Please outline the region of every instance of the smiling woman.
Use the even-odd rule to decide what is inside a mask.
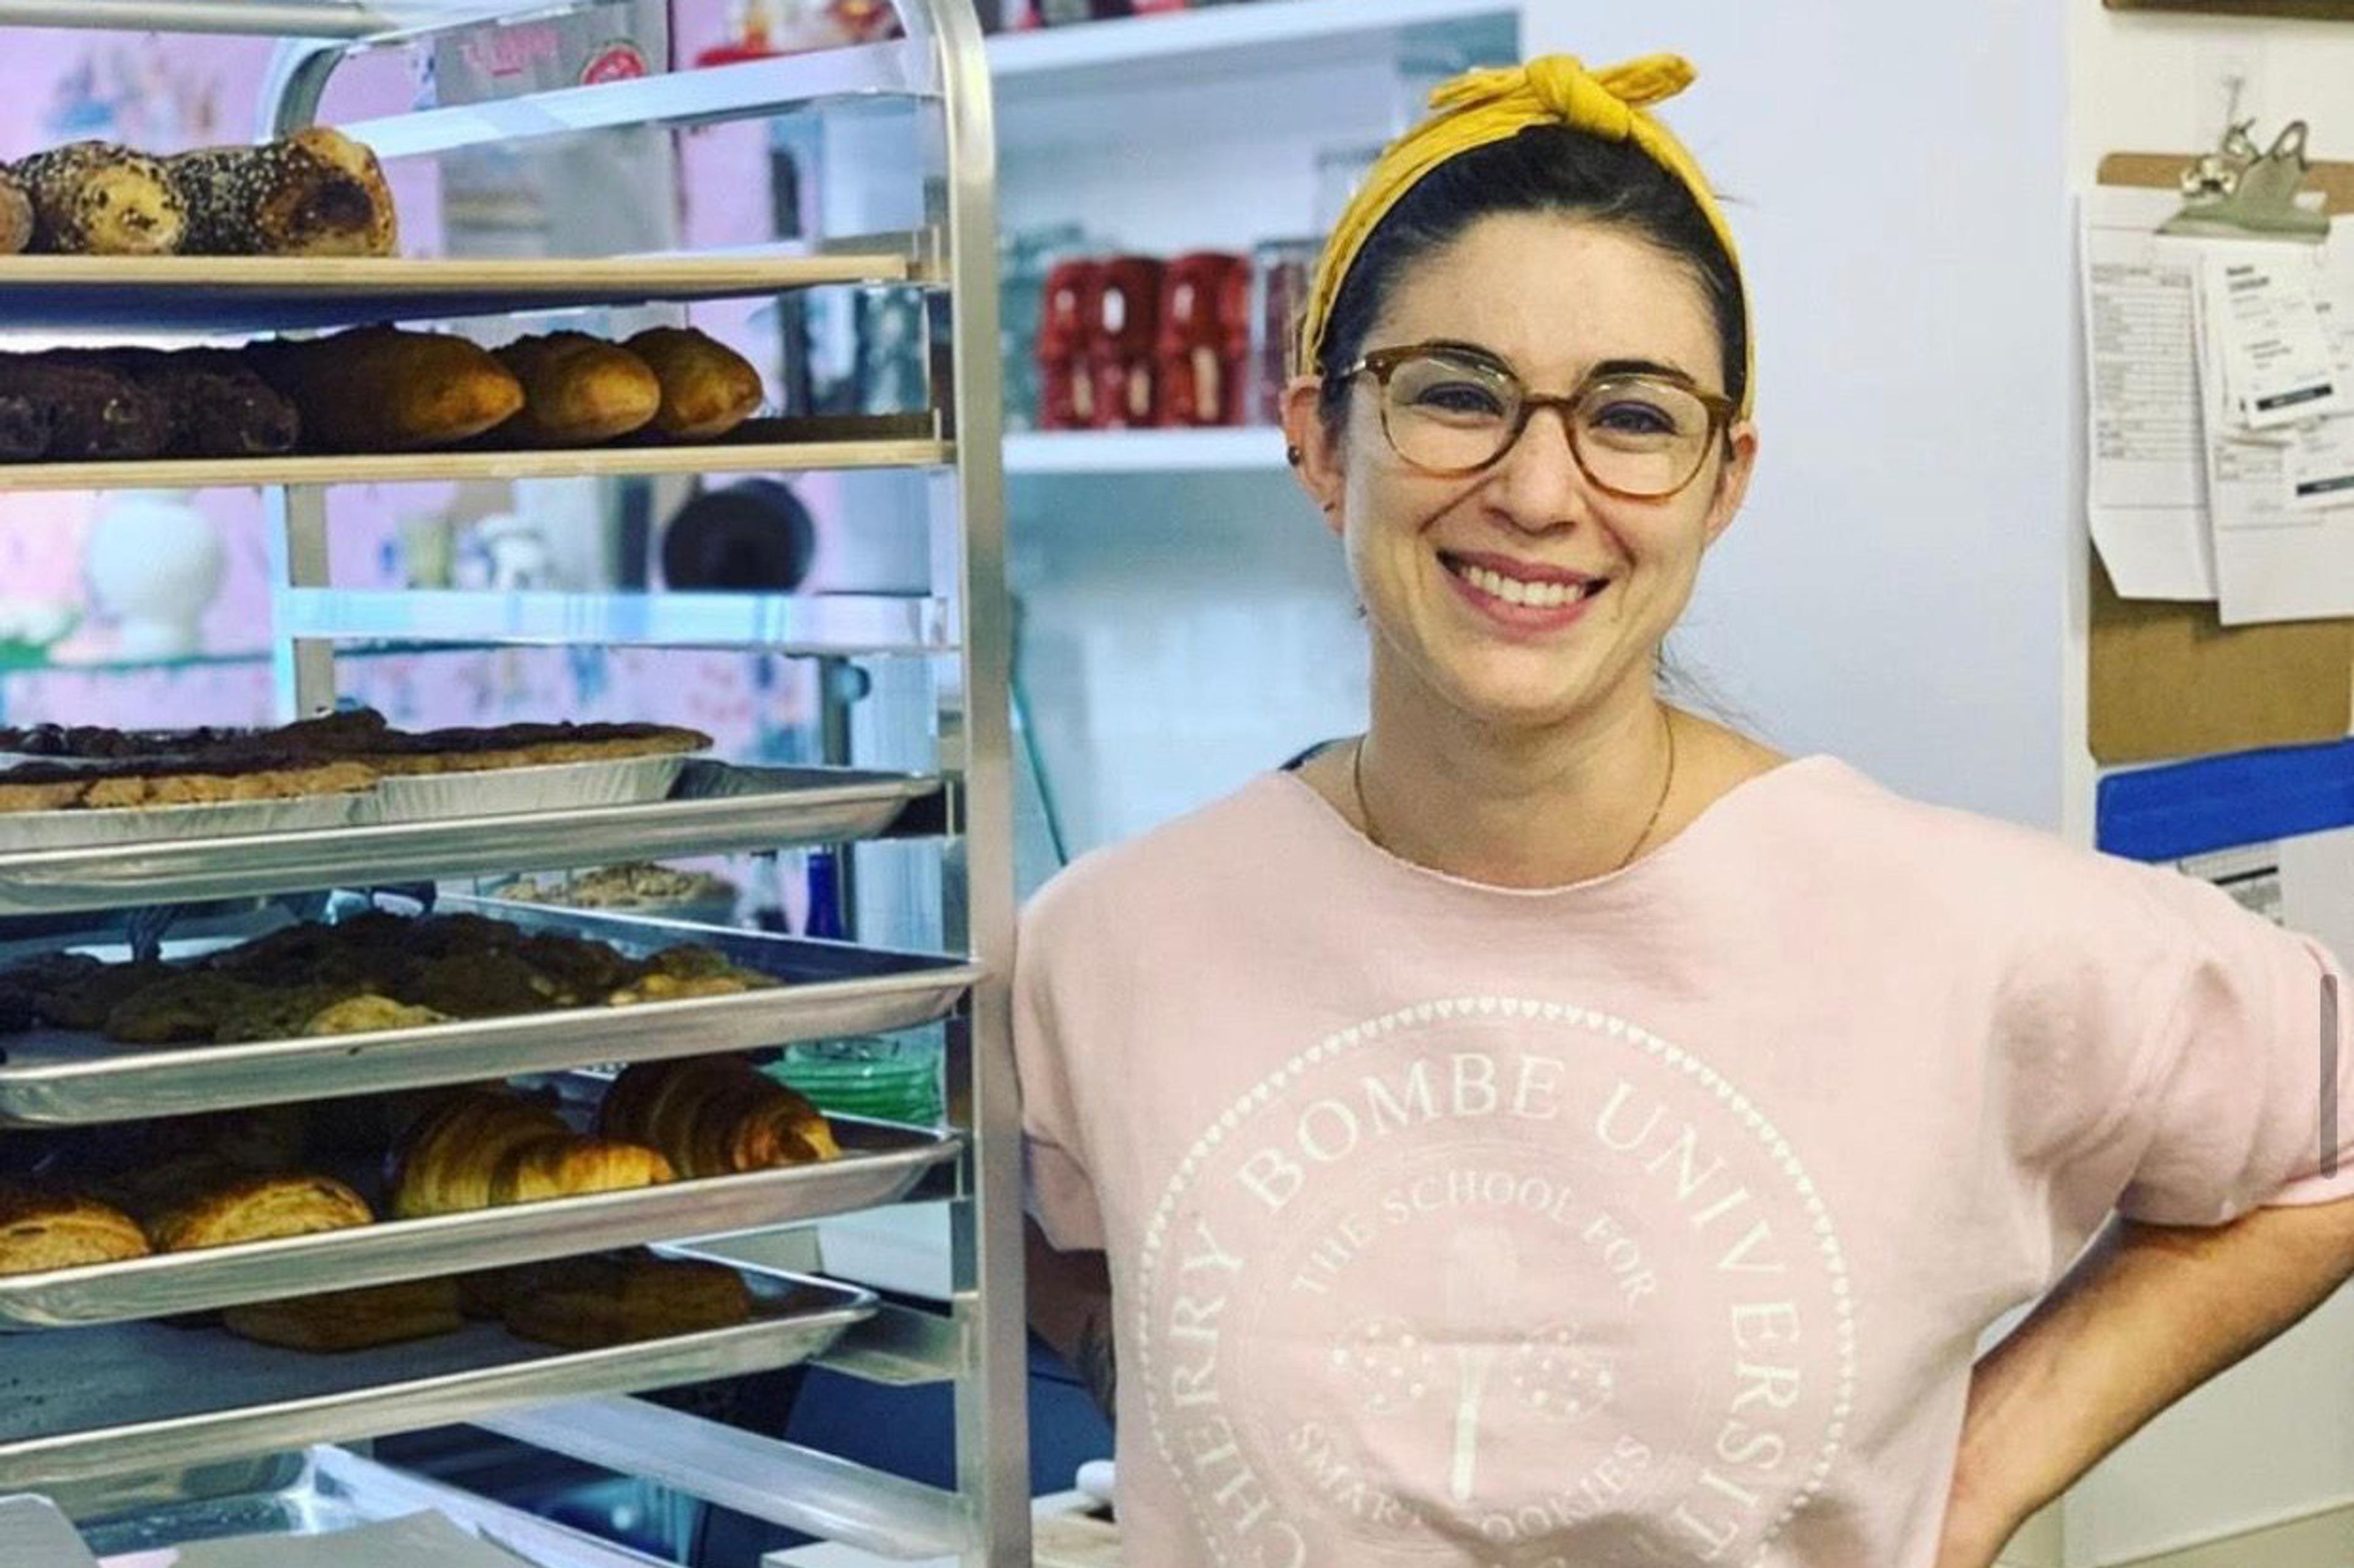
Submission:
[[[1904,800],[1829,756],[1793,758],[1660,698],[1658,656],[1756,466],[1750,321],[1732,237],[1704,178],[1649,107],[1691,79],[1681,60],[1661,56],[1599,73],[1563,57],[1456,81],[1373,171],[1331,239],[1302,323],[1284,415],[1298,475],[1346,556],[1373,642],[1369,727],[1184,820],[1077,863],[1027,910],[1013,989],[1033,1192],[1035,1319],[1117,1404],[1123,1530],[1154,1564],[1773,1564],[1984,1568],[2014,1526],[2149,1415],[2310,1308],[2354,1266],[2354,1172],[2317,1145],[2316,1001],[2343,972],[2318,943],[2273,928],[2213,887],[1998,822]],[[2126,1217],[2002,1348],[1972,1361],[1991,1323],[2053,1284],[2114,1209]],[[2324,1054],[2354,1103],[2354,1041]]]

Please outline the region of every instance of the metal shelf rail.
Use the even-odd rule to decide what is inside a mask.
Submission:
[[[932,355],[931,407],[919,428],[779,429],[746,444],[562,453],[460,453],[405,460],[330,459],[0,471],[0,487],[260,486],[269,500],[275,536],[274,628],[281,704],[293,714],[333,707],[339,646],[391,633],[418,643],[643,642],[822,656],[880,653],[928,671],[936,767],[919,770],[929,812],[893,830],[938,847],[941,906],[925,949],[958,968],[945,1028],[950,1133],[960,1142],[955,1179],[916,1195],[950,1204],[953,1294],[945,1317],[852,1303],[820,1335],[748,1330],[703,1361],[657,1342],[603,1354],[579,1394],[618,1394],[658,1382],[660,1369],[750,1370],[772,1342],[788,1360],[847,1327],[837,1358],[853,1372],[954,1382],[958,1488],[941,1494],[836,1459],[753,1446],[708,1478],[732,1505],[928,1556],[949,1552],[967,1568],[1011,1568],[1030,1562],[1019,1140],[1007,986],[1013,927],[1009,688],[1011,615],[1004,577],[991,89],[982,36],[969,0],[895,0],[906,37],[885,45],[438,111],[365,127],[386,155],[430,155],[492,137],[757,118],[899,101],[917,117],[922,159],[874,176],[918,181],[924,225],[881,255],[874,236],[843,239],[830,260],[775,251],[719,264],[671,258],[499,267],[472,279],[452,262],[374,262],[355,270],[259,265],[231,299],[235,269],[140,267],[135,289],[92,293],[93,264],[0,264],[0,296],[25,316],[91,327],[308,327],[373,312],[437,313],[494,295],[530,310],[575,295],[610,301],[753,296],[852,279],[907,279],[922,290]],[[356,481],[870,467],[922,471],[933,568],[929,594],[910,596],[471,595],[339,590],[329,573],[326,490]],[[239,1423],[233,1407],[143,1420],[139,1381],[110,1418],[137,1440],[110,1448],[103,1432],[32,1432],[16,1471],[96,1480],[221,1455],[242,1429],[260,1441],[331,1441],[461,1414],[579,1446],[593,1432],[601,1460],[695,1490],[698,1472],[661,1453],[671,1425],[613,1418],[613,1404],[518,1416],[500,1407],[495,1378],[464,1396],[405,1402],[394,1386],[320,1393],[300,1416]],[[461,24],[567,8],[540,0],[0,0],[0,25],[250,34],[281,39],[264,90],[259,132],[276,135],[314,122],[326,82],[350,56]],[[164,881],[330,885],[352,874],[366,837],[330,835],[228,872],[170,853],[143,867],[109,858],[0,867],[0,906],[130,907]],[[482,868],[504,844],[522,861],[553,853],[547,821],[483,819],[475,833],[387,837],[386,863],[407,873]],[[588,832],[681,852],[762,842],[758,812],[691,802],[670,822],[658,811]],[[809,842],[809,813],[840,781],[816,779],[800,806],[781,796],[766,842]],[[562,1382],[517,1374],[508,1405],[545,1404]],[[146,1340],[134,1323],[102,1330],[133,1349]],[[37,1330],[0,1342],[0,1351],[59,1338]],[[10,1473],[11,1444],[0,1434],[0,1476]],[[502,1060],[492,1046],[474,1071],[496,1072]],[[116,891],[71,880],[113,875]]]

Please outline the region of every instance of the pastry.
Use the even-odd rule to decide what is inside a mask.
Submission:
[[[102,759],[143,774],[195,768],[250,773],[270,764],[281,768],[333,763],[365,767],[379,773],[444,773],[657,755],[706,749],[711,736],[691,728],[646,723],[518,723],[492,727],[410,732],[395,729],[376,711],[356,709],[261,731],[207,728],[158,732],[124,732],[99,726],[38,726],[22,729],[0,729],[0,751],[59,760]]]
[[[363,763],[255,757],[239,759],[227,757],[210,760],[131,759],[83,764],[35,760],[0,768],[0,810],[114,810],[285,798],[359,791],[373,785],[376,773]]]
[[[139,960],[119,964],[105,964],[94,970],[80,972],[42,991],[40,1011],[45,1021],[64,1029],[81,1031],[100,1031],[114,1010],[143,989],[173,978],[180,972],[172,965],[152,960]]]
[[[53,442],[56,419],[50,405],[20,387],[0,392],[0,461],[27,461],[45,456]]]
[[[180,154],[165,161],[165,170],[188,215],[183,253],[217,255],[258,254],[287,256],[389,256],[398,248],[394,202],[379,164],[371,150],[330,128],[313,127],[260,145],[206,148]]]
[[[147,1255],[150,1246],[138,1227],[125,1213],[89,1199],[44,1193],[16,1185],[0,1183],[0,1274],[17,1274],[85,1266]]]
[[[599,1129],[606,1137],[642,1143],[661,1151],[683,1175],[695,1178],[716,1177],[838,1158],[841,1150],[825,1118],[805,1097],[769,1077],[743,1057],[721,1056],[631,1065],[613,1083],[600,1108]]]
[[[275,987],[257,981],[243,982],[240,996],[224,1010],[211,1038],[217,1044],[288,1039],[302,1033],[311,1021],[350,995],[348,988],[333,985],[301,985],[286,988]]]
[[[476,950],[437,958],[423,964],[406,991],[406,999],[451,1017],[472,1019],[525,1013],[566,1005],[567,999],[560,984],[510,951]]]
[[[138,1146],[139,1170],[200,1160],[230,1172],[252,1174],[292,1169],[302,1161],[308,1133],[309,1107],[302,1105],[280,1105],[153,1120],[143,1125]]]
[[[490,1207],[493,1180],[504,1158],[514,1148],[549,1137],[569,1135],[569,1128],[552,1108],[506,1090],[461,1090],[415,1127],[396,1153],[391,1203],[393,1215],[403,1219]]]
[[[162,455],[179,457],[247,457],[277,455],[294,450],[299,440],[301,421],[292,404],[256,375],[237,352],[224,349],[190,349],[172,352],[135,347],[74,352],[58,356],[119,373],[161,403],[166,417]]]
[[[585,1004],[638,979],[643,966],[608,944],[542,933],[526,937],[512,949],[515,957],[556,980],[575,1005]]]
[[[169,255],[179,249],[187,225],[185,206],[160,160],[114,143],[83,140],[27,157],[15,171],[30,195],[35,215],[34,249],[56,252],[134,256]]]
[[[429,1008],[403,1003],[376,993],[365,992],[334,1003],[312,1014],[301,1026],[299,1033],[313,1036],[364,1033],[420,1027],[451,1021],[449,1015]]]
[[[747,972],[682,978],[652,972],[610,993],[607,999],[610,1005],[625,1006],[652,1001],[690,1000],[737,994],[775,983],[761,977],[752,977]]]
[[[411,1130],[396,1157],[392,1207],[397,1217],[407,1218],[657,1184],[676,1179],[672,1164],[651,1148],[583,1137],[572,1131],[551,1107],[503,1088],[461,1090]]]
[[[64,810],[78,807],[89,782],[80,770],[50,764],[25,763],[0,769],[0,813]]]
[[[248,1177],[201,1191],[162,1212],[149,1225],[149,1237],[158,1251],[182,1251],[320,1233],[367,1224],[375,1218],[366,1202],[347,1186],[327,1177],[299,1174]]]
[[[138,990],[110,1011],[101,1027],[110,1038],[137,1045],[215,1041],[233,1009],[250,997],[253,988],[226,976],[199,970],[178,973]]]
[[[490,1202],[497,1205],[544,1201],[567,1196],[641,1188],[674,1181],[677,1175],[669,1160],[648,1147],[580,1137],[567,1130],[513,1146],[499,1163],[490,1183]]]
[[[77,363],[70,354],[0,354],[0,399],[19,399],[45,409],[49,429],[41,455],[52,461],[135,460],[159,455],[169,438],[170,417],[160,401],[124,375],[91,363]]]
[[[307,449],[329,451],[405,451],[452,445],[480,434],[511,418],[523,405],[523,389],[513,375],[482,347],[456,335],[369,325],[303,341],[270,340],[247,345],[248,363],[297,408]]]
[[[708,334],[694,328],[655,327],[635,334],[623,345],[650,366],[661,383],[660,407],[650,424],[652,431],[674,440],[707,440],[725,435],[758,410],[765,397],[760,377],[751,362]]]
[[[517,1337],[569,1349],[585,1349],[726,1328],[748,1321],[753,1312],[750,1294],[737,1272],[716,1264],[638,1255],[625,1258],[588,1257],[516,1271],[502,1284],[504,1325]]]
[[[36,226],[36,217],[29,191],[24,180],[13,169],[0,164],[0,254],[15,254],[27,249],[33,242]]]
[[[525,392],[524,408],[494,432],[499,440],[527,446],[576,446],[607,440],[639,429],[653,418],[663,401],[663,385],[644,361],[625,349],[579,332],[565,331],[522,338],[495,351],[496,358],[520,381]]]
[[[447,1278],[408,1281],[291,1299],[231,1307],[223,1313],[224,1325],[233,1333],[260,1343],[313,1352],[339,1352],[404,1341],[456,1330],[463,1326],[457,1283]]]

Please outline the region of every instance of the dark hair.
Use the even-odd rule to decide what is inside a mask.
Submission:
[[[1553,213],[1620,227],[1688,265],[1702,290],[1715,320],[1730,397],[1740,403],[1746,390],[1748,324],[1739,273],[1695,197],[1678,177],[1632,143],[1604,141],[1560,124],[1536,125],[1452,158],[1417,182],[1381,220],[1350,267],[1335,302],[1319,354],[1323,420],[1337,429],[1345,415],[1349,385],[1334,374],[1357,361],[1377,316],[1406,270],[1459,238],[1480,219],[1505,214]]]

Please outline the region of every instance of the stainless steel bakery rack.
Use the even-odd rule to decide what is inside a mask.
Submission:
[[[217,1521],[293,1494],[282,1474],[300,1471],[308,1526],[400,1502],[435,1508],[551,1564],[643,1560],[322,1444],[466,1420],[876,1552],[1009,1567],[1030,1561],[1017,1127],[1006,989],[1013,916],[991,88],[971,0],[895,0],[905,36],[890,42],[440,108],[343,128],[391,161],[549,137],[882,109],[910,122],[917,155],[861,169],[916,220],[739,252],[537,260],[214,260],[0,258],[0,319],[56,336],[241,333],[749,297],[845,284],[916,290],[931,348],[928,407],[917,413],[812,419],[799,408],[705,446],[0,467],[0,489],[259,486],[271,507],[277,676],[290,715],[334,705],[339,648],[388,637],[408,644],[638,643],[876,661],[891,693],[918,693],[928,760],[803,770],[692,767],[670,799],[634,806],[35,853],[0,843],[0,916],[37,917],[591,863],[631,856],[893,840],[933,904],[841,944],[690,933],[787,983],[746,994],[311,1041],[133,1053],[56,1034],[0,1040],[0,1121],[84,1123],[774,1044],[814,1034],[942,1020],[950,1125],[927,1133],[846,1122],[839,1166],[737,1177],[1,1281],[0,1489],[47,1489],[108,1549],[165,1542],[164,1514],[105,1522],[133,1498]],[[930,572],[921,589],[833,595],[397,592],[337,586],[329,569],[327,491],[352,482],[810,471],[905,471]],[[752,1273],[759,1310],[745,1326],[582,1353],[521,1345],[494,1326],[347,1357],[304,1357],[165,1318],[308,1287],[331,1290],[651,1240],[692,1242],[900,1200],[947,1204],[953,1253],[945,1311],[886,1306],[855,1286]],[[812,1358],[880,1382],[954,1384],[958,1486],[943,1491],[619,1396]],[[278,36],[259,133],[312,123],[333,73],[355,54],[500,17],[572,9],[561,0],[0,0],[0,24]],[[571,921],[642,945],[676,936],[657,926]]]

